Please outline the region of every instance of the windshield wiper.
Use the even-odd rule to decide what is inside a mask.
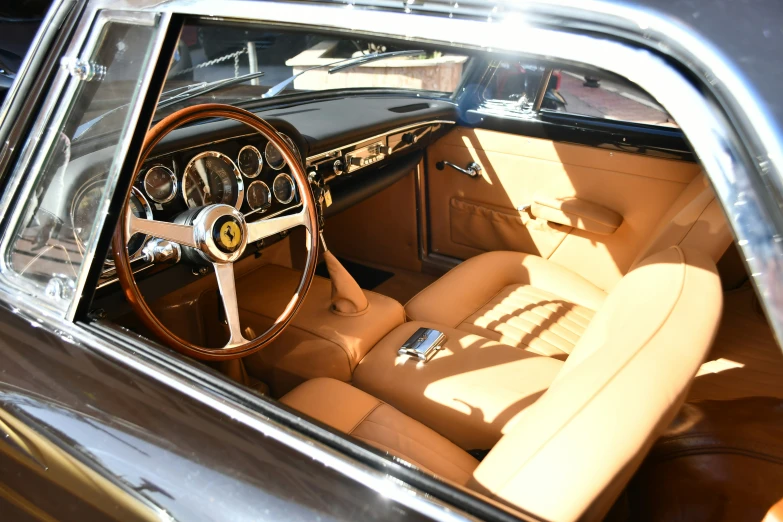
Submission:
[[[163,92],[156,108],[158,110],[219,89],[244,82],[264,75],[264,72],[255,72],[244,75],[209,82],[201,82],[174,88]],[[84,123],[78,127],[72,139],[74,140],[78,138],[106,117],[122,109],[126,108],[131,104],[127,103],[110,110]]]
[[[395,57],[406,56],[419,56],[426,53],[422,50],[408,50],[406,51],[397,51],[380,53],[378,52],[319,65],[313,66],[305,69],[280,82],[273,86],[260,97],[263,98],[270,98],[276,96],[298,77],[312,70],[331,67],[327,72],[331,74],[353,67],[374,61]]]
[[[160,100],[157,106],[157,110],[161,109],[204,94],[229,86],[245,82],[249,80],[263,76],[265,72],[254,72],[243,75],[219,80],[211,82],[203,82],[185,87],[186,90]],[[169,93],[176,90],[181,90],[182,88],[172,89]]]

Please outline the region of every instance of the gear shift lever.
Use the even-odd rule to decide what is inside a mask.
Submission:
[[[332,285],[331,300],[331,308],[332,312],[340,315],[361,315],[365,313],[370,306],[365,295],[355,280],[348,272],[334,255],[328,250],[322,232],[320,236],[325,261]]]

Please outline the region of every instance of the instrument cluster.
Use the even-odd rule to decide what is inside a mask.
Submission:
[[[136,185],[150,201],[157,219],[166,219],[168,214],[175,214],[191,208],[220,203],[231,205],[243,212],[249,221],[279,214],[300,205],[295,182],[281,153],[275,145],[255,134],[214,143],[204,146],[167,154],[148,161],[140,171]],[[288,135],[280,134],[301,162],[301,154],[295,142]]]

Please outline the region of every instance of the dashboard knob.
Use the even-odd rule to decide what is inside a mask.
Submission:
[[[345,164],[343,160],[341,159],[337,159],[333,164],[333,170],[336,175],[342,175],[345,171]]]
[[[404,133],[401,138],[404,143],[411,145],[416,143],[418,139],[418,138],[414,133],[410,132],[406,133]]]

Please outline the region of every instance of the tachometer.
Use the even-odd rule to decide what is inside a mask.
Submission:
[[[254,146],[248,145],[241,149],[237,157],[237,164],[242,174],[249,178],[256,178],[262,169],[263,163],[261,153]]]
[[[239,209],[243,200],[244,190],[243,182],[239,171],[229,157],[219,152],[209,151],[198,154],[188,163],[183,174],[182,185],[183,198],[189,208],[221,203],[231,205]]]
[[[178,186],[177,179],[172,170],[162,165],[155,165],[148,170],[144,176],[144,187],[145,191],[151,200],[158,203],[166,203],[170,201],[175,197]]]

